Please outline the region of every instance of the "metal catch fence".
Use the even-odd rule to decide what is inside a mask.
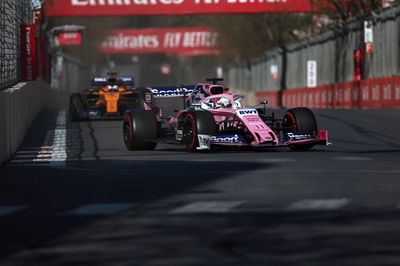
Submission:
[[[229,66],[224,69],[224,76],[228,84],[234,88],[250,91],[278,91],[284,89],[289,90],[307,87],[307,62],[311,60],[317,62],[316,73],[317,81],[315,85],[335,84],[354,80],[354,50],[359,49],[364,49],[364,21],[373,21],[374,53],[364,55],[364,79],[390,77],[400,75],[400,4],[377,12],[373,15],[325,31],[317,35],[268,51],[261,57],[247,64]]]
[[[3,90],[19,82],[20,78],[19,64],[20,48],[20,24],[29,24],[32,20],[32,15],[31,0],[1,0],[0,3],[0,90]]]
[[[95,71],[92,65],[85,64],[78,59],[69,56],[65,54],[60,53],[58,54],[53,54],[52,72],[51,85],[52,88],[62,93],[69,95],[76,92],[80,92],[90,87],[90,81],[92,76],[93,78]]]

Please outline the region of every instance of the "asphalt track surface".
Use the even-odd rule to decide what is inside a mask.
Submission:
[[[19,153],[29,158],[29,148],[45,147],[37,166],[17,158],[0,168],[0,265],[200,265],[305,265],[309,266],[400,265],[400,110],[315,110],[320,127],[329,130],[331,146],[320,146],[306,152],[293,152],[283,148],[259,151],[219,151],[212,153],[189,153],[177,146],[161,145],[154,151],[127,151],[123,145],[121,121],[65,122],[65,113],[41,113],[30,129]]]

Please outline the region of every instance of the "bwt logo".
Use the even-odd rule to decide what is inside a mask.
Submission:
[[[239,110],[238,112],[239,116],[250,115],[258,115],[258,114],[257,110],[253,109],[246,109],[244,110]]]

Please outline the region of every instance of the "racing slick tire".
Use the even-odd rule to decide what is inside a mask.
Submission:
[[[311,110],[303,107],[293,108],[286,111],[284,116],[283,123],[283,128],[284,128],[283,132],[295,132],[304,133],[315,134],[318,128],[315,116]],[[315,144],[299,144],[295,145],[289,145],[290,150],[298,151],[311,149]]]
[[[182,127],[183,135],[183,143],[188,151],[194,152],[199,145],[198,140],[198,135],[200,134],[209,135],[213,136],[217,134],[217,127],[213,116],[211,112],[205,111],[195,111],[193,112],[189,112],[184,114],[183,121],[183,129]]]
[[[151,111],[140,110],[136,110],[125,115],[123,119],[123,134],[124,142],[126,146],[129,150],[154,150],[157,144],[158,143],[149,141],[157,138],[157,134],[158,126],[156,119],[154,115]]]
[[[80,115],[79,117],[79,112],[80,110],[84,110],[84,106],[82,102],[81,96],[79,93],[75,93],[70,96],[69,109],[69,116],[71,121],[80,121],[81,119]]]

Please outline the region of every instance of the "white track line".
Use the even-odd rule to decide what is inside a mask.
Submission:
[[[27,208],[27,206],[0,206],[0,216],[4,216],[12,213],[17,212],[23,209]]]
[[[371,161],[372,159],[366,157],[350,156],[345,156],[341,157],[334,157],[331,159],[338,161]]]
[[[305,210],[332,210],[341,208],[348,204],[351,201],[348,199],[308,199],[304,200],[301,200],[296,202],[289,206],[286,210],[294,211]]]
[[[188,163],[202,163],[217,162],[222,162],[222,159],[191,159],[187,160],[183,160],[183,162]]]
[[[136,205],[129,203],[113,203],[111,204],[95,204],[83,205],[75,209],[62,213],[62,215],[74,215],[78,216],[97,215],[110,215],[115,214],[121,211],[123,211],[132,207]]]
[[[185,205],[170,212],[172,214],[178,214],[203,213],[225,213],[229,211],[229,210],[245,203],[247,201],[198,201],[200,202],[196,202],[189,204]]]
[[[64,166],[67,158],[66,145],[67,130],[66,127],[67,119],[67,115],[66,111],[60,111],[58,114],[56,122],[56,128],[54,131],[53,152],[52,158],[50,159],[52,167],[53,166]]]
[[[259,162],[272,163],[289,162],[296,162],[296,160],[292,158],[262,158],[258,159]]]
[[[56,127],[54,131],[54,135],[53,146],[31,147],[20,148],[10,162],[11,165],[17,166],[26,166],[45,165],[47,162],[54,166],[64,166],[67,158],[66,147],[66,141],[67,129],[66,131],[67,116],[66,111],[59,111],[56,121]]]

